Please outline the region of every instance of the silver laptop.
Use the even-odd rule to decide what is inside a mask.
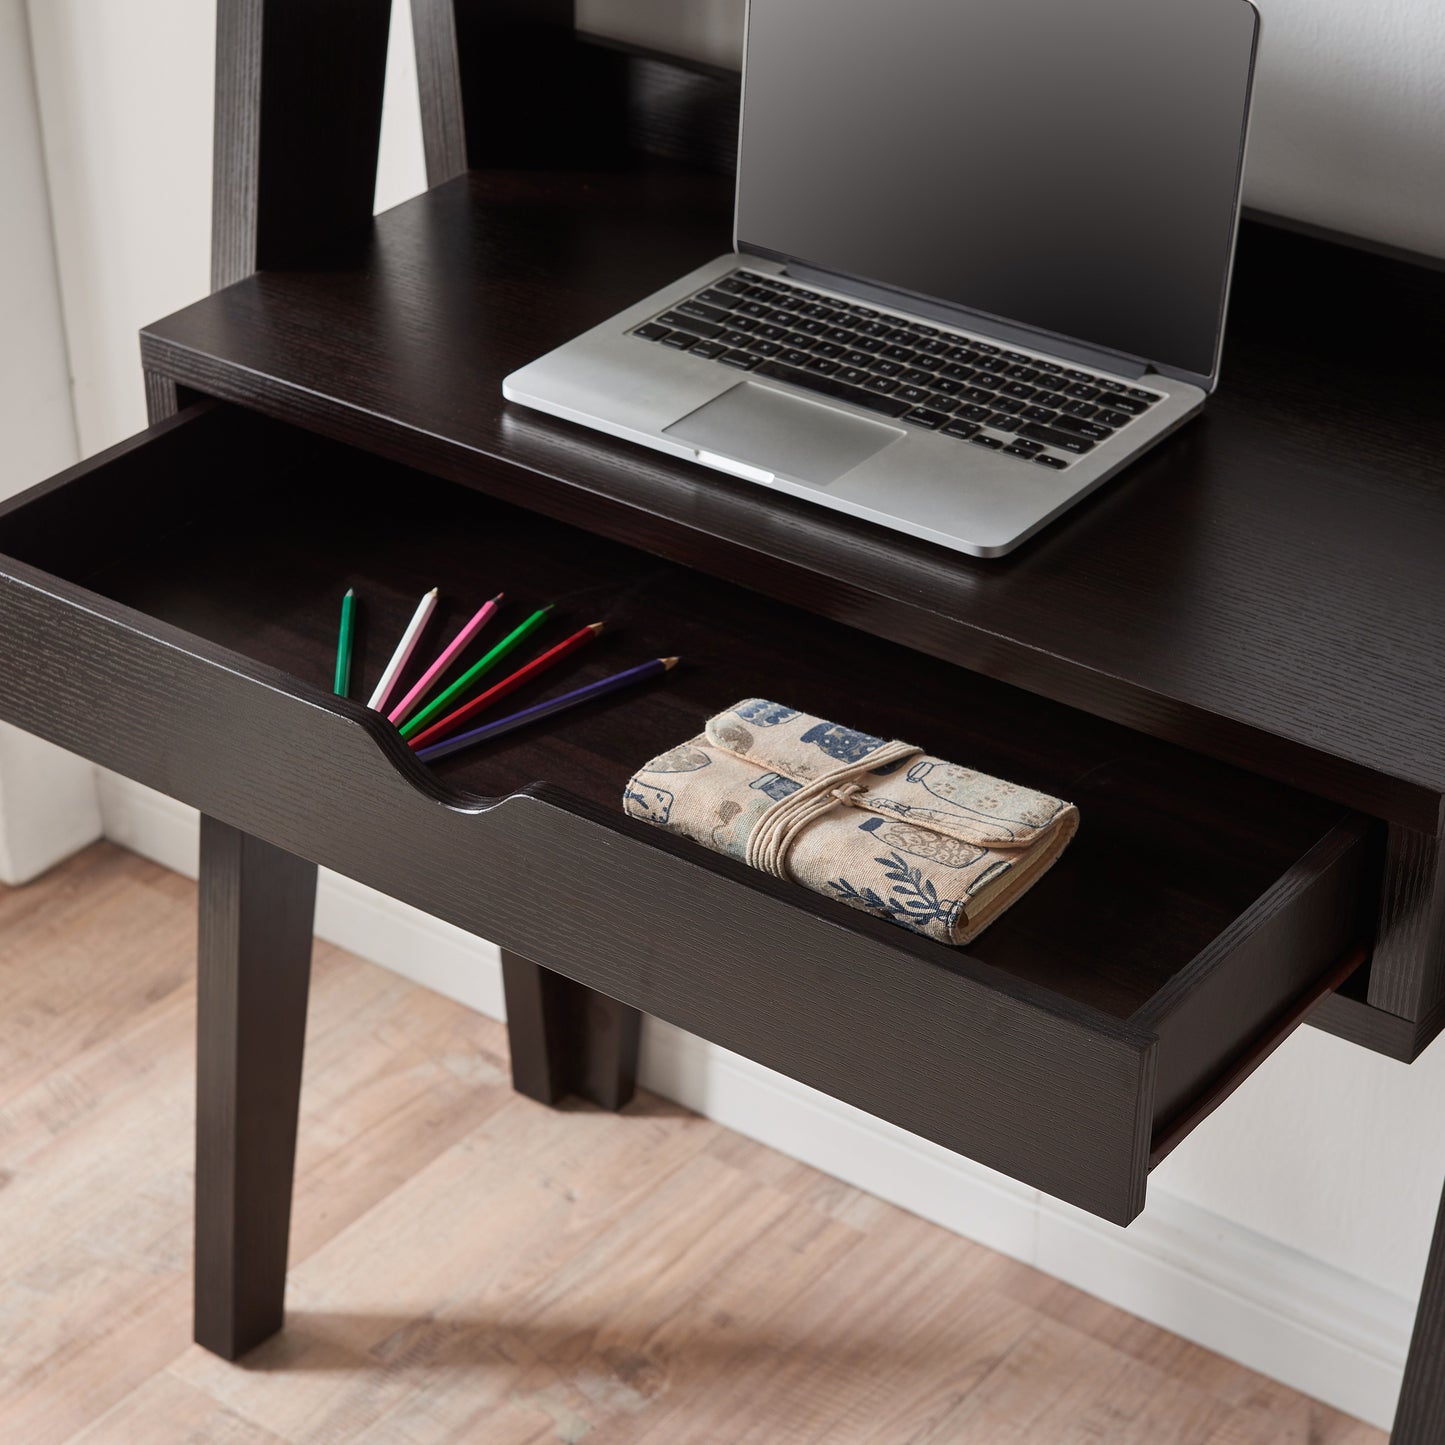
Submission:
[[[1259,17],[1248,0],[749,0],[733,253],[719,257],[506,378],[507,399],[963,552],[992,557],[1008,551],[1196,413],[1216,383],[1234,244]]]

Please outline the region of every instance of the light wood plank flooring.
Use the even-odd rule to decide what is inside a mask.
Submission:
[[[287,1331],[235,1367],[189,1344],[194,885],[102,844],[29,887],[0,894],[0,1440],[118,1445],[412,1442],[765,1445],[1020,1445],[1379,1445],[1384,1436],[1238,1367],[655,1098],[643,1097],[619,1117],[584,1108],[553,1112],[510,1093],[502,1027],[326,945],[317,948],[305,1077]]]

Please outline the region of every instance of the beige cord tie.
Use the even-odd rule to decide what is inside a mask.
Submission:
[[[888,764],[917,755],[922,749],[894,739],[859,762],[841,764],[813,780],[780,801],[762,815],[748,836],[745,861],[750,865],[784,879],[790,878],[786,863],[794,841],[814,820],[839,805],[856,806],[855,797],[864,790],[863,777]]]

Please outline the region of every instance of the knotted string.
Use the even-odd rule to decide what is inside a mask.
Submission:
[[[922,749],[894,739],[858,762],[839,764],[778,802],[760,817],[748,837],[745,860],[748,864],[781,878],[789,878],[787,859],[797,837],[815,820],[836,806],[857,806],[856,796],[864,790],[863,777],[886,765],[918,754]]]

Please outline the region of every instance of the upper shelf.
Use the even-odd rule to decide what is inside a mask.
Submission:
[[[474,172],[381,215],[362,250],[302,270],[262,272],[147,328],[141,339],[145,366],[205,394],[228,398],[743,584],[764,593],[1430,834],[1438,830],[1445,791],[1445,483],[1445,430],[1432,340],[1445,330],[1445,275],[1256,224],[1243,228],[1222,388],[1199,419],[1007,559],[966,558],[503,403],[504,374],[729,246],[730,181],[658,170],[624,173]]]

